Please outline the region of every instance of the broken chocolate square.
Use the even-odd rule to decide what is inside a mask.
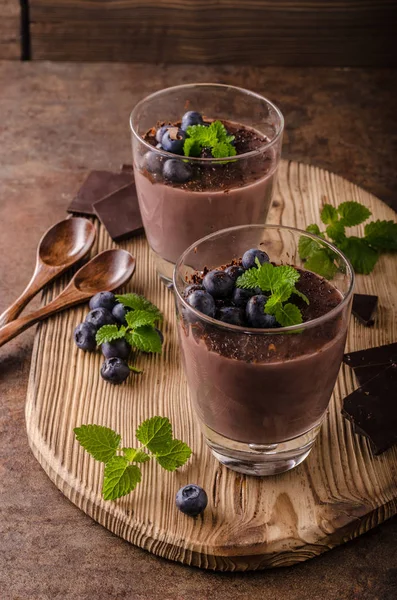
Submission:
[[[373,314],[376,308],[378,301],[378,296],[374,295],[362,294],[354,294],[353,298],[352,311],[353,315],[365,326],[372,326],[374,323]]]
[[[136,191],[134,182],[107,196],[94,204],[94,209],[96,214],[114,241],[119,242],[142,232],[143,228]]]
[[[344,399],[342,413],[352,424],[355,432],[366,436],[370,441],[375,454],[380,454],[389,448],[397,442],[397,364],[392,364]]]
[[[381,346],[380,346],[345,354],[343,358],[343,362],[351,367],[354,371],[360,385],[362,385],[389,367],[393,364],[397,363],[397,343],[393,343]]]
[[[76,197],[72,201],[67,210],[69,212],[90,215],[95,215],[93,204],[98,201],[121,188],[129,184],[133,181],[133,175],[129,172],[125,172],[115,173],[107,171],[91,171],[88,176],[77,193]]]

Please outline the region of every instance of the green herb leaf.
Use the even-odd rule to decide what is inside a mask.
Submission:
[[[236,286],[240,288],[247,289],[255,289],[258,285],[258,269],[253,268],[246,271],[240,276],[236,279]]]
[[[315,235],[322,237],[324,237],[320,230],[318,225],[316,224],[312,224],[306,227],[306,231]]]
[[[313,252],[307,259],[305,264],[305,268],[318,274],[328,279],[332,279],[337,271],[337,268],[324,247]]]
[[[287,280],[277,287],[277,288],[269,298],[266,303],[265,308],[265,313],[273,315],[277,309],[278,305],[288,300],[290,297],[294,288]]]
[[[365,225],[365,238],[368,243],[377,250],[396,251],[397,249],[397,222],[382,220],[378,220]]]
[[[213,157],[216,158],[223,158],[235,156],[237,152],[234,146],[224,141],[223,141],[214,145],[211,152]]]
[[[339,205],[337,210],[341,217],[343,225],[349,227],[358,225],[362,223],[371,216],[371,212],[368,208],[357,202],[350,201],[348,202],[344,202]]]
[[[308,237],[301,236],[299,240],[298,247],[299,257],[303,260],[309,257],[312,253],[321,248],[320,244],[316,241]]]
[[[325,204],[320,214],[321,220],[324,224],[332,224],[336,221],[338,221],[338,212],[336,208],[329,204]]]
[[[235,136],[228,135],[227,131],[223,124],[219,121],[213,121],[210,126],[200,125],[189,126],[186,131],[187,135],[183,148],[185,156],[200,156],[203,148],[210,148],[213,158],[226,158],[236,155],[236,150],[232,143]]]
[[[162,346],[160,337],[158,333],[153,327],[149,325],[145,325],[137,328],[132,331],[128,331],[125,336],[128,343],[132,346],[144,352],[155,353],[162,353]]]
[[[184,144],[184,148],[183,146],[185,156],[196,157],[200,157],[201,153],[201,149],[202,149],[200,144],[196,139],[192,138],[186,138]]]
[[[115,456],[112,460],[107,463],[105,467],[104,478],[102,491],[104,500],[113,500],[126,495],[132,491],[141,480],[141,470],[135,465],[129,465],[126,457],[122,456]]]
[[[326,228],[326,232],[328,236],[332,240],[336,243],[338,243],[342,242],[345,238],[345,226],[344,226],[342,221],[338,221],[330,225]]]
[[[294,287],[292,291],[292,293],[298,296],[308,305],[310,304],[308,297],[303,293],[295,287]]]
[[[189,446],[180,440],[174,439],[168,444],[168,446],[161,451],[155,453],[155,457],[158,463],[165,469],[169,471],[175,471],[179,467],[185,464],[190,457],[192,452]]]
[[[366,239],[353,236],[347,238],[339,245],[342,252],[344,252],[351,262],[356,273],[363,274],[369,274],[373,269],[378,259],[379,255],[377,251],[369,245]]]
[[[279,324],[284,327],[301,324],[302,322],[302,315],[298,307],[292,303],[288,303],[284,305],[279,304],[276,308],[275,317]]]
[[[124,337],[126,330],[124,326],[119,327],[115,325],[105,325],[100,328],[96,334],[96,342],[98,346],[106,342],[110,342]]]
[[[155,454],[160,453],[167,450],[172,440],[172,429],[171,424],[168,418],[164,417],[155,416],[143,422],[136,431],[136,436],[138,440],[152,452]]]
[[[143,370],[136,367],[132,365],[128,365],[130,370],[134,373],[137,374],[142,374],[144,372]]]
[[[121,440],[121,436],[109,428],[93,424],[89,424],[74,428],[74,432],[77,440],[83,448],[97,460],[105,463],[112,459],[115,456]]]
[[[126,315],[126,320],[129,327],[135,329],[142,326],[147,325],[153,326],[158,319],[158,315],[154,312],[143,310],[138,309],[128,312]]]
[[[125,306],[134,310],[140,310],[153,313],[157,315],[159,320],[163,318],[162,314],[158,308],[144,297],[137,294],[131,293],[127,293],[129,294],[117,295],[116,296],[117,301],[121,303]]]
[[[150,456],[147,453],[140,449],[131,448],[127,448],[123,447],[122,450],[124,454],[124,455],[129,462],[137,462],[142,463],[146,462],[150,460]]]

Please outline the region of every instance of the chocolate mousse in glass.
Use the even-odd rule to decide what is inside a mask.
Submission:
[[[215,84],[190,84],[164,89],[147,97],[135,106],[130,119],[135,180],[140,209],[147,239],[154,254],[157,271],[164,282],[171,283],[174,264],[183,251],[197,239],[224,228],[245,224],[264,223],[271,203],[277,169],[280,159],[283,129],[283,116],[277,107],[265,98],[251,91],[227,85]],[[183,156],[182,144],[177,148],[178,154],[164,150],[161,126],[172,125],[176,133],[184,124],[181,118],[189,111],[197,112],[202,120],[197,122],[208,126],[215,121],[220,120],[229,134],[235,137],[233,145],[237,153],[232,159],[214,158],[211,149],[203,148],[199,156]]]
[[[174,278],[181,354],[193,404],[207,442],[218,461],[235,470],[252,475],[270,475],[286,471],[301,463],[309,454],[326,413],[342,360],[351,308],[354,275],[350,263],[336,247],[304,231],[282,226],[251,225],[227,229],[203,238],[186,250],[176,263]],[[304,323],[287,327],[271,324],[268,328],[252,327],[246,306],[250,293],[236,304],[230,292],[227,297],[215,299],[215,312],[208,311],[213,318],[192,307],[192,288],[199,294],[203,276],[208,270],[217,269],[223,270],[232,264],[240,265],[242,256],[250,248],[264,250],[274,265],[288,264],[295,267],[301,275],[295,287],[309,299],[308,305],[295,293],[291,300],[301,311]],[[330,281],[305,269],[297,251],[300,239],[319,243],[332,258],[334,275]],[[252,290],[251,294],[264,294],[259,290]],[[222,322],[223,315],[232,322]]]

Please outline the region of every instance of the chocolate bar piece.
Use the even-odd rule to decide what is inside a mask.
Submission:
[[[342,413],[352,424],[355,432],[366,436],[370,441],[375,454],[380,454],[389,448],[397,442],[397,364],[393,364],[349,395],[344,400]]]
[[[94,209],[96,214],[114,241],[119,242],[139,233],[143,230],[143,226],[140,213],[136,191],[134,182],[107,196],[94,204]]]
[[[345,354],[342,361],[353,369],[358,381],[361,386],[385,370],[393,364],[397,364],[397,343],[394,343],[346,354]]]
[[[91,171],[67,209],[68,212],[90,215],[95,215],[93,204],[98,201],[121,188],[129,184],[133,181],[133,175],[129,172],[125,172],[115,173],[107,171]]]
[[[378,296],[374,295],[360,294],[354,294],[353,298],[352,311],[353,315],[365,326],[372,326],[374,323],[373,314],[376,308],[378,301]]]

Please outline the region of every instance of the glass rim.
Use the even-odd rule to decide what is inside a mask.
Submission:
[[[234,162],[252,157],[257,156],[272,147],[278,142],[282,135],[284,130],[284,118],[279,108],[272,102],[265,97],[255,92],[237,86],[215,83],[195,83],[183,84],[176,86],[167,87],[150,94],[142,99],[135,105],[130,114],[129,122],[132,133],[138,141],[150,150],[161,156],[176,158],[187,160],[195,164],[209,164],[224,163],[226,158]],[[158,149],[142,138],[136,130],[133,124],[134,117],[137,111],[149,100],[151,100],[167,92],[176,91],[179,89],[198,88],[210,87],[222,89],[228,88],[246,94],[266,103],[271,106],[276,113],[280,121],[278,129],[273,139],[265,143],[256,149],[233,157],[214,158],[186,157]]]
[[[253,224],[249,225],[242,225],[220,230],[210,234],[198,240],[186,249],[176,262],[173,273],[173,286],[177,296],[184,306],[199,318],[211,324],[230,331],[248,334],[267,334],[276,335],[308,329],[324,323],[335,316],[347,305],[351,298],[353,292],[355,280],[355,274],[352,265],[348,259],[336,246],[314,234],[308,232],[291,226],[271,224]],[[177,283],[178,268],[182,265],[186,256],[197,248],[201,244],[219,235],[238,231],[245,229],[282,229],[291,231],[297,234],[304,235],[328,247],[340,257],[347,267],[347,273],[350,278],[349,288],[343,297],[341,302],[328,312],[321,316],[299,324],[285,327],[271,328],[248,328],[244,326],[229,324],[208,316],[191,306],[182,295],[179,291]]]

